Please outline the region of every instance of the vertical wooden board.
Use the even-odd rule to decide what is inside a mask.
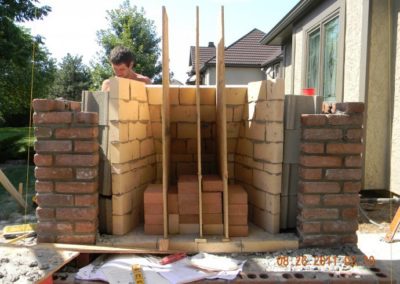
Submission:
[[[164,238],[168,238],[168,224],[167,201],[167,194],[169,183],[169,175],[170,153],[170,109],[169,86],[169,55],[168,32],[168,18],[165,6],[163,6],[162,10],[162,78],[163,76],[162,83],[163,92],[162,103],[162,164],[163,176],[162,180],[163,186],[163,218],[164,222],[163,226],[164,232]]]
[[[216,90],[217,118],[216,122],[217,126],[217,138],[218,160],[218,164],[219,172],[222,178],[224,186],[223,202],[224,206],[224,234],[225,238],[229,238],[228,215],[228,175],[227,152],[227,140],[226,117],[226,108],[225,85],[225,74],[224,53],[225,49],[224,38],[224,6],[221,7],[220,28],[220,37],[218,41],[216,58],[217,62],[216,71],[216,83],[217,81]]]

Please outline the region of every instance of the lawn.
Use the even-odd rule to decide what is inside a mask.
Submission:
[[[32,161],[34,140],[33,129],[32,127],[29,134],[29,127],[23,127],[15,128],[8,127],[4,128],[0,128],[0,164],[8,160],[27,160],[28,156],[28,148],[30,151],[30,161]]]

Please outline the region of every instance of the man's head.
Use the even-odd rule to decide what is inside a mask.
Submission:
[[[112,68],[116,76],[119,77],[128,78],[130,71],[134,66],[135,64],[134,57],[130,50],[124,47],[120,46],[115,46],[110,53],[109,59],[112,65]]]

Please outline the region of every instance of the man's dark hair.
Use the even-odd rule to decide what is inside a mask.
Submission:
[[[131,51],[127,48],[122,46],[115,46],[111,51],[109,57],[109,59],[111,63],[116,65],[125,64],[126,64],[128,67],[131,62],[133,63],[133,68],[135,65],[135,61],[134,56]]]

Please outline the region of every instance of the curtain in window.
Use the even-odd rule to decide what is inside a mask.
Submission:
[[[315,88],[316,93],[314,94],[318,95],[319,77],[319,73],[320,51],[320,29],[318,29],[309,34],[308,43],[309,47],[308,52],[308,58],[307,81],[307,88]]]
[[[324,24],[324,33],[325,31],[323,50],[324,54],[323,69],[323,94],[324,100],[329,101],[336,101],[336,88],[337,54],[338,48],[339,28],[339,24],[338,17]]]

